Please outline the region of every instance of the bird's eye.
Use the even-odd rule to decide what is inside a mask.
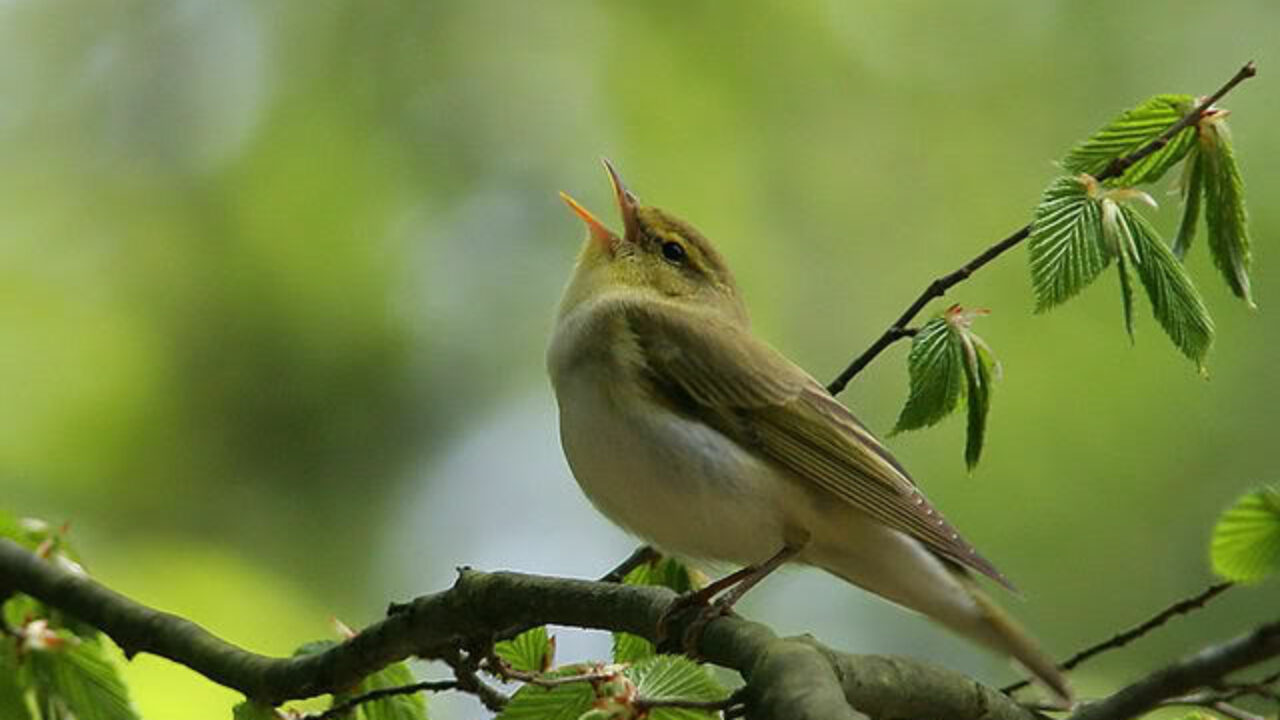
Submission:
[[[686,258],[686,251],[680,243],[673,241],[668,241],[663,243],[661,250],[665,259],[673,263],[682,263]]]

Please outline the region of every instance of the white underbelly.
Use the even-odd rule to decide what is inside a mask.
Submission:
[[[791,482],[771,475],[776,471],[710,427],[657,408],[636,397],[623,409],[589,370],[557,386],[562,444],[574,475],[591,502],[612,521],[666,551],[692,558],[747,564],[764,560],[782,548],[787,529],[806,524],[787,513],[810,507],[809,502]]]

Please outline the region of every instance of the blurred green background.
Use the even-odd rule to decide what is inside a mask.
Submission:
[[[1003,362],[983,465],[965,475],[961,420],[889,443],[953,521],[1020,585],[1026,599],[1003,598],[1058,656],[1107,636],[1208,583],[1207,536],[1217,513],[1247,487],[1277,478],[1269,456],[1280,398],[1276,203],[1280,5],[1268,0],[1200,4],[1069,2],[922,3],[327,2],[11,0],[0,5],[0,506],[70,525],[91,571],[117,590],[194,619],[237,643],[274,654],[331,634],[331,615],[357,626],[376,620],[388,602],[447,586],[457,564],[590,576],[603,572],[634,545],[582,500],[560,455],[542,355],[555,305],[584,231],[555,195],[565,189],[613,224],[609,187],[597,159],[607,154],[640,197],[689,219],[720,244],[738,274],[759,332],[825,381],[858,352],[928,283],[1027,220],[1057,156],[1121,109],[1158,92],[1208,93],[1252,57],[1262,73],[1227,99],[1253,212],[1256,313],[1229,297],[1199,242],[1188,262],[1219,326],[1207,382],[1178,354],[1143,308],[1135,346],[1126,339],[1113,276],[1064,308],[1034,317],[1024,249],[1009,254],[946,298],[994,311],[977,326]],[[999,683],[1014,677],[1000,661],[816,571],[792,570],[751,594],[743,611],[786,632],[812,631],[839,648],[925,656]],[[1274,586],[1233,592],[1210,609],[1078,674],[1085,695],[1100,693],[1158,661],[1261,621],[1277,604]],[[126,667],[138,706],[148,718],[225,718],[236,696],[165,662],[144,656]],[[890,428],[906,392],[905,343],[884,354],[842,397],[876,430]],[[608,641],[583,634],[561,637],[562,659],[604,654]],[[1158,226],[1172,232],[1179,203],[1159,189]],[[476,706],[440,697],[439,717],[477,717]]]

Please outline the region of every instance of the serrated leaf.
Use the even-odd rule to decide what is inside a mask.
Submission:
[[[60,650],[27,653],[24,661],[29,666],[38,705],[44,714],[44,720],[137,720],[138,716],[130,704],[125,686],[119,677],[115,667],[104,655],[103,646],[98,642],[82,641],[66,645]]]
[[[496,720],[575,720],[590,709],[595,699],[595,694],[590,684],[586,682],[575,682],[549,688],[527,685],[521,688],[512,696],[511,700],[498,716]]]
[[[1098,175],[1116,158],[1132,153],[1154,140],[1194,109],[1196,100],[1190,95],[1165,94],[1151,98],[1140,105],[1123,113],[1083,142],[1074,147],[1061,162],[1062,167],[1071,172]],[[1156,181],[1187,154],[1195,142],[1195,128],[1187,127],[1172,137],[1166,145],[1130,166],[1120,177],[1112,180],[1113,184],[1129,186]]]
[[[1205,214],[1209,246],[1213,259],[1233,293],[1253,306],[1248,272],[1251,260],[1243,184],[1225,121],[1219,117],[1201,123],[1199,150],[1204,164]]]
[[[1082,178],[1064,176],[1056,179],[1047,187],[1036,210],[1028,245],[1033,285],[1037,299],[1036,311],[1041,312],[1063,302],[1076,294],[1096,278],[1111,261],[1104,237],[1099,203],[1090,196],[1088,186]]]
[[[15,643],[0,639],[0,718],[7,720],[31,720],[31,714],[26,702],[26,691],[19,679],[19,670]]]
[[[254,701],[246,700],[233,707],[233,720],[279,720],[279,716],[272,707]]]
[[[963,357],[961,347],[957,344],[945,319],[940,317],[928,321],[914,336],[908,357],[909,395],[891,434],[929,426],[935,424],[955,409],[963,392]]]
[[[1145,288],[1151,302],[1154,316],[1181,352],[1202,367],[1204,359],[1212,343],[1214,327],[1206,307],[1181,262],[1176,259],[1147,220],[1131,208],[1121,205],[1121,217],[1135,243],[1136,256],[1135,269]]]
[[[1184,258],[1194,239],[1199,220],[1201,206],[1203,201],[1204,177],[1201,152],[1197,151],[1191,154],[1187,161],[1182,182],[1183,212],[1178,232],[1172,247],[1173,254],[1180,259]]]
[[[364,720],[426,720],[427,716],[425,695],[419,692],[388,696],[360,704],[359,711]],[[405,662],[396,662],[365,678],[360,684],[356,695],[384,689],[402,687],[415,683],[416,679]],[[335,696],[335,704],[340,701]]]
[[[1135,336],[1134,330],[1133,293],[1133,272],[1128,253],[1122,253],[1117,256],[1118,274],[1120,282],[1123,311],[1126,331],[1132,343]]]
[[[1132,266],[1137,260],[1135,241],[1126,223],[1122,222],[1120,214],[1120,206],[1113,198],[1105,197],[1100,200],[1100,206],[1104,238],[1111,254],[1116,257],[1126,331],[1132,342],[1134,335],[1133,292],[1133,271]]]
[[[514,669],[522,672],[539,673],[547,672],[554,664],[554,643],[549,637],[545,626],[539,626],[523,632],[511,640],[495,643],[494,652]]]
[[[1214,570],[1228,580],[1249,583],[1261,580],[1280,569],[1280,490],[1269,487],[1246,494],[1222,515],[1214,529],[1211,544],[1211,557]]]
[[[664,555],[656,561],[643,563],[631,570],[623,580],[623,584],[632,585],[665,587],[682,594],[696,589],[697,584],[694,577],[694,571],[678,560]]]
[[[656,655],[656,649],[653,643],[642,637],[630,633],[616,632],[613,635],[612,658],[614,663],[634,663]]]
[[[972,470],[979,461],[984,444],[987,419],[989,413],[994,374],[993,370],[994,362],[986,348],[982,344],[970,341],[969,348],[972,352],[966,357],[965,370],[967,389],[967,423],[965,459],[968,468]]]
[[[666,587],[678,593],[682,594],[692,591],[698,586],[692,569],[674,558],[665,556],[654,562],[643,563],[630,571],[623,580],[623,584],[632,585]],[[613,636],[613,646],[612,655],[614,663],[632,663],[653,656],[656,651],[653,644],[644,638],[626,632],[615,632]]]
[[[657,655],[627,668],[623,673],[635,683],[637,696],[649,700],[674,700],[719,701],[728,697],[729,691],[711,676],[707,669],[682,656],[668,655]],[[659,707],[652,710],[649,717],[655,720],[702,720],[716,717],[711,711],[683,708]]]

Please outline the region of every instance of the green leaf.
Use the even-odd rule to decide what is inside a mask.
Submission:
[[[1192,153],[1187,161],[1182,182],[1183,212],[1178,232],[1172,247],[1173,254],[1180,259],[1184,258],[1186,253],[1194,239],[1199,219],[1204,189],[1204,179],[1202,154],[1198,151]]]
[[[293,657],[298,657],[320,653],[336,647],[339,643],[332,640],[318,640],[305,643],[297,648],[293,653]]]
[[[548,688],[531,685],[525,685],[512,696],[511,701],[497,717],[497,720],[575,720],[590,709],[595,699],[595,694],[589,682],[575,682]]]
[[[246,700],[233,707],[233,720],[279,720],[280,717],[272,707],[250,700]]]
[[[985,439],[986,423],[990,407],[990,400],[994,375],[994,360],[984,345],[967,338],[969,352],[966,356],[965,371],[967,387],[967,418],[966,449],[965,456],[967,467],[971,470],[976,466],[980,458]]]
[[[914,336],[908,358],[909,382],[909,395],[891,434],[933,425],[955,409],[963,392],[963,350],[956,342],[945,319],[940,317],[928,321]]]
[[[421,692],[392,695],[359,705],[359,711],[365,720],[426,720],[427,716],[425,695]],[[396,662],[367,677],[360,683],[357,695],[383,689],[403,687],[415,683],[416,680],[406,662]],[[340,701],[335,696],[335,705]]]
[[[1133,286],[1133,271],[1132,266],[1137,260],[1135,241],[1126,223],[1121,220],[1119,204],[1113,199],[1105,197],[1100,200],[1102,223],[1105,239],[1112,255],[1116,258],[1117,262],[1126,331],[1132,343],[1134,337]]]
[[[644,563],[631,570],[623,580],[626,585],[657,586],[666,587],[678,593],[684,594],[695,589],[698,584],[694,579],[692,570],[677,560],[665,556],[654,562]],[[646,639],[629,633],[618,632],[613,634],[613,662],[618,663],[632,663],[653,656],[656,651],[653,644]]]
[[[549,638],[545,625],[523,632],[511,640],[495,643],[494,652],[514,669],[522,672],[541,673],[549,671],[554,664],[554,639]]]
[[[681,594],[686,593],[696,589],[697,584],[690,568],[674,558],[664,556],[656,561],[643,563],[630,571],[623,580],[624,585],[655,586],[665,587]]]
[[[0,718],[7,720],[31,720],[31,713],[26,701],[26,689],[19,679],[19,670],[15,643],[0,638]]]
[[[1200,150],[1204,161],[1205,214],[1210,249],[1215,265],[1219,268],[1232,292],[1253,307],[1248,273],[1251,259],[1243,183],[1235,157],[1230,136],[1224,118],[1220,115],[1202,122]]]
[[[1280,489],[1268,487],[1247,494],[1222,515],[1214,529],[1211,544],[1211,558],[1214,570],[1228,580],[1247,583],[1259,581],[1280,569]]]
[[[1090,195],[1088,179],[1065,176],[1056,179],[1047,187],[1036,210],[1028,245],[1033,285],[1037,299],[1036,311],[1041,312],[1061,303],[1073,296],[1094,280],[1109,263],[1111,258],[1103,234],[1099,203]]]
[[[635,683],[637,696],[650,700],[674,700],[719,701],[728,697],[729,691],[715,680],[705,668],[682,656],[668,655],[659,655],[647,659],[623,671]],[[654,720],[704,720],[717,717],[710,711],[681,708],[662,707],[653,709],[649,716]]]
[[[129,701],[126,688],[116,672],[116,668],[104,655],[104,649],[101,643],[89,641],[72,641],[61,649],[28,653],[24,661],[29,665],[38,705],[44,714],[44,720],[133,720],[138,718]]]
[[[1120,217],[1134,243],[1136,254],[1135,269],[1145,288],[1152,305],[1154,315],[1176,346],[1189,358],[1202,367],[1204,359],[1212,343],[1214,327],[1206,307],[1182,265],[1158,236],[1157,231],[1137,212],[1128,206],[1120,205]]]
[[[1070,172],[1098,175],[1116,158],[1132,153],[1154,140],[1195,108],[1195,97],[1184,95],[1167,94],[1153,97],[1135,108],[1126,111],[1070,151],[1060,165]],[[1154,182],[1184,157],[1194,144],[1196,133],[1194,127],[1188,127],[1174,135],[1166,145],[1130,166],[1121,176],[1110,182],[1124,186]]]
[[[632,663],[640,661],[655,655],[656,651],[654,644],[642,637],[627,632],[614,632],[613,637],[612,656],[614,663]]]

